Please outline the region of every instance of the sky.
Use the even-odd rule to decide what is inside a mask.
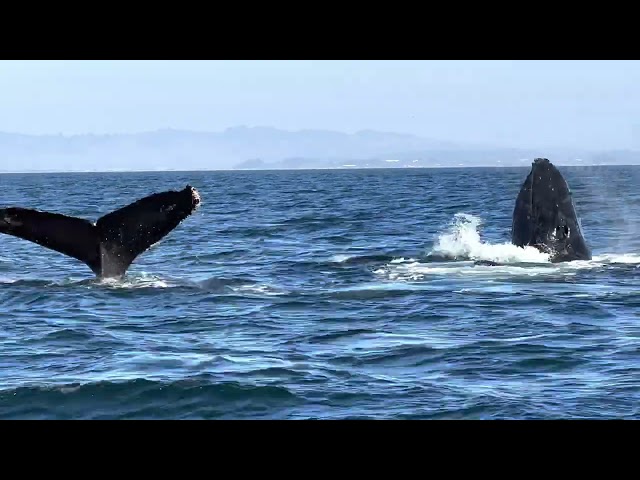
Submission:
[[[289,61],[99,61],[0,61],[0,132],[36,134],[132,133],[168,128],[218,132],[237,125],[277,127],[285,130],[322,129],[351,133],[367,129],[413,134],[429,138],[525,148],[547,146],[598,149],[640,148],[640,61],[348,61],[295,60]]]

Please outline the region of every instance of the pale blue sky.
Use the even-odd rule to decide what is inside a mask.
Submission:
[[[269,126],[291,130],[308,129],[330,129],[349,133],[364,129],[409,133],[434,138],[521,147],[558,146],[593,148],[640,148],[640,61],[257,61],[0,61],[0,131],[32,134],[129,133],[166,128],[219,131],[235,125]]]

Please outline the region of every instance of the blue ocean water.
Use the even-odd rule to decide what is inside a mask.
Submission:
[[[201,192],[202,204],[196,213],[134,263],[123,281],[98,281],[82,263],[20,239],[0,234],[0,418],[125,419],[338,419],[357,418],[402,419],[638,418],[640,394],[640,268],[640,167],[560,167],[572,189],[585,236],[594,253],[593,261],[551,265],[542,254],[509,245],[512,208],[529,168],[421,169],[386,170],[32,174],[0,174],[0,206],[19,205],[94,219],[151,192],[192,185]],[[500,266],[476,265],[473,260],[495,260]]]

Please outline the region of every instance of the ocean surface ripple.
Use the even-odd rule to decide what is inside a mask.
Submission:
[[[513,247],[509,242],[513,202],[529,168],[442,169],[35,174],[1,174],[1,206],[17,205],[94,219],[151,192],[194,185],[202,195],[202,207],[156,246],[138,258],[123,281],[96,280],[85,264],[7,234],[0,237],[0,419],[404,419],[639,418],[640,382],[639,297],[640,269],[640,167],[615,167],[560,167],[570,184],[585,235],[594,253],[593,261],[551,264],[541,252]],[[498,266],[477,265],[478,260],[497,262]]]

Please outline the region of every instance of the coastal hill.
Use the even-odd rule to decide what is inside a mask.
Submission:
[[[268,127],[254,127],[238,126],[219,132],[205,132],[167,129],[130,134],[30,135],[0,132],[0,171],[78,171],[167,170],[266,169],[329,168],[398,168],[486,166],[527,166],[535,156],[546,156],[558,164],[640,164],[640,151],[592,152],[558,148],[510,148],[499,146],[452,142],[406,134],[365,130],[354,133],[346,133],[324,130],[309,130],[289,131]]]

